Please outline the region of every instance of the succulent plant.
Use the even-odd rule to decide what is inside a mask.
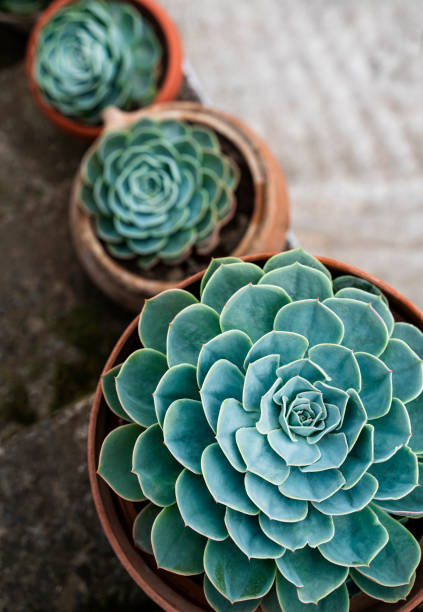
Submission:
[[[423,440],[423,334],[411,324],[396,321],[379,289],[353,276],[332,280],[330,272],[316,259],[300,249],[278,254],[267,261],[263,268],[231,258],[212,261],[201,282],[201,302],[188,292],[174,288],[147,301],[138,320],[142,347],[103,377],[103,391],[111,410],[130,423],[116,427],[104,440],[99,462],[99,473],[120,496],[133,501],[148,500],[134,523],[135,544],[154,555],[158,566],[183,575],[204,573],[204,593],[216,611],[254,611],[260,604],[263,610],[342,612],[349,609],[349,585],[353,583],[370,596],[391,603],[405,597],[412,588],[421,548],[403,521],[423,514],[422,470]]]
[[[74,118],[87,124],[100,124],[102,110],[111,104],[124,109],[151,104],[157,93],[158,69],[162,54],[161,46],[151,26],[129,2],[106,2],[102,0],[80,0],[60,8],[41,30],[36,48],[35,79],[42,94],[49,104],[64,115]]]
[[[16,15],[20,15],[25,16],[32,15],[40,11],[49,4],[49,0],[0,0],[0,11],[7,12]]]
[[[141,268],[148,269],[160,261],[170,264],[178,263],[187,257],[194,246],[199,253],[207,253],[216,246],[220,227],[229,221],[235,209],[234,191],[238,182],[239,170],[231,158],[222,153],[217,135],[205,126],[174,120],[153,120],[144,118],[123,130],[106,132],[83,165],[79,198],[87,211],[94,216],[98,236],[102,239],[111,255],[121,259],[134,259]]]

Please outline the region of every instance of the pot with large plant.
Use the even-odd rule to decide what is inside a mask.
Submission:
[[[117,344],[107,363],[94,400],[89,433],[89,467],[93,494],[103,527],[119,558],[135,580],[164,610],[195,610],[287,612],[309,611],[412,610],[423,600],[423,569],[420,563],[421,516],[423,512],[422,474],[423,434],[423,314],[407,300],[380,280],[336,261],[313,257],[299,249],[275,255],[214,260],[206,271],[149,300]]]
[[[153,0],[54,0],[40,16],[30,36],[27,53],[27,72],[30,88],[38,104],[46,115],[59,127],[81,137],[93,139],[99,135],[103,127],[102,111],[108,106],[113,105],[125,110],[138,109],[152,104],[175,99],[181,87],[182,79],[182,46],[178,30],[164,9]]]
[[[191,102],[172,102],[129,114],[110,107],[105,113],[106,129],[84,157],[74,183],[71,205],[71,231],[78,256],[94,282],[104,291],[121,304],[139,312],[144,298],[169,288],[207,266],[210,256],[238,256],[262,251],[269,247],[275,250],[284,249],[289,218],[288,201],[284,177],[281,169],[267,146],[244,124],[226,113]]]

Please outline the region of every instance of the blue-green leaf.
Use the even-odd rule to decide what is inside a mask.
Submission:
[[[263,285],[247,285],[236,292],[229,300],[223,309],[220,318],[222,330],[238,329],[245,332],[251,339],[253,343],[270,331],[274,329],[274,320],[277,313],[281,307],[291,300],[285,291],[278,287]]]
[[[119,364],[101,376],[101,381],[103,395],[108,406],[117,416],[127,421],[132,421],[129,416],[124,410],[118,398],[116,386],[116,378],[118,375],[122,366]]]
[[[214,310],[207,306],[202,304],[193,304],[182,311],[173,319],[170,325],[167,337],[167,354],[169,366],[173,366],[182,363],[187,363],[196,366],[199,354],[203,344],[204,344],[216,336],[221,332],[218,314]]]
[[[225,523],[229,534],[231,538],[244,554],[249,558],[273,559],[282,556],[286,549],[279,545],[267,537],[261,529],[259,522],[258,517],[244,514],[231,509],[227,508],[225,516]]]
[[[357,352],[355,356],[360,369],[361,374],[362,386],[359,394],[369,419],[372,419],[384,416],[389,410],[392,399],[392,373],[385,363],[376,357],[367,353]]]
[[[423,515],[423,464],[419,462],[418,464],[419,476],[418,482],[419,486],[417,486],[408,494],[396,500],[389,499],[385,500],[377,500],[377,505],[392,514],[400,516],[418,516]]]
[[[375,513],[368,506],[362,510],[343,516],[337,516],[333,517],[335,529],[335,534],[331,540],[319,546],[320,551],[330,562],[347,567],[368,565],[384,547],[387,543],[389,536],[387,530],[383,527]]]
[[[180,513],[186,525],[201,534],[209,538],[217,540],[225,540],[228,536],[224,521],[225,510],[225,506],[216,503],[209,491],[202,476],[194,474],[185,468],[180,474],[176,482],[176,499]]]
[[[344,584],[338,588],[316,604],[304,604],[299,600],[297,590],[295,586],[280,574],[277,574],[277,592],[279,601],[283,612],[348,612],[349,608],[349,597],[347,588]]]
[[[184,466],[197,474],[201,474],[201,457],[204,450],[208,445],[214,442],[214,435],[205,417],[202,405],[200,401],[188,399],[180,399],[173,402],[166,413],[163,429],[164,441],[167,447],[175,458]]]
[[[378,480],[369,474],[365,473],[359,481],[354,486],[347,489],[342,488],[327,499],[319,503],[313,502],[314,507],[322,513],[333,516],[348,514],[362,509],[369,504],[374,497],[378,487]]]
[[[381,298],[387,304],[389,303],[381,290],[371,283],[365,279],[356,276],[347,275],[340,276],[333,280],[333,289],[336,294],[341,290],[345,288],[354,288],[371,293]]]
[[[209,370],[200,391],[201,398],[205,415],[212,429],[216,432],[220,408],[224,400],[228,398],[232,398],[241,401],[242,397],[244,378],[238,367],[225,359],[219,359]]]
[[[262,269],[253,263],[243,262],[224,265],[222,264],[214,273],[208,282],[202,294],[201,299],[202,303],[209,305],[220,314],[226,303],[233,294],[241,288],[250,283],[256,284],[263,275]]]
[[[406,407],[411,423],[412,436],[408,443],[409,447],[416,453],[421,454],[423,453],[423,392],[417,398],[406,404]]]
[[[389,308],[381,296],[375,296],[375,294],[353,287],[351,287],[342,289],[336,293],[336,298],[347,298],[356,300],[371,304],[374,309],[383,320],[387,328],[389,336],[391,336],[394,326],[394,318]]]
[[[392,334],[392,338],[402,339],[422,360],[423,358],[423,335],[422,331],[415,326],[411,324],[404,322],[396,322],[394,328],[394,330]]]
[[[412,534],[398,521],[389,516],[386,512],[380,509],[376,505],[372,505],[372,509],[385,529],[387,530],[389,537],[387,544],[378,555],[374,558],[369,567],[358,567],[357,571],[367,577],[384,586],[399,586],[409,584],[412,577],[419,563],[421,555],[420,546]]]
[[[148,503],[139,513],[136,518],[133,525],[133,537],[135,544],[145,552],[153,555],[153,550],[151,542],[151,532],[154,521],[162,509],[162,508],[151,503]]]
[[[338,344],[342,339],[344,332],[344,327],[342,321],[333,311],[316,299],[308,299],[286,304],[278,313],[275,320],[275,330],[296,332],[307,338],[310,347],[323,342]]]
[[[207,486],[211,494],[216,501],[241,512],[248,514],[258,514],[258,509],[252,502],[250,498],[245,491],[244,482],[244,475],[233,468],[228,461],[217,443],[215,443],[206,448],[202,457],[202,472]]]
[[[326,275],[330,280],[332,277],[328,269],[316,258],[301,248],[296,248],[275,255],[268,260],[264,266],[264,270],[266,273],[278,268],[289,266],[297,262],[304,265],[318,270]]]
[[[325,305],[338,315],[344,326],[344,335],[342,341],[342,345],[354,351],[358,351],[367,352],[377,356],[381,354],[387,345],[388,339],[388,331],[385,324],[382,319],[370,303],[366,303],[354,299],[342,298],[332,298],[325,301]]]
[[[321,456],[316,462],[302,468],[303,473],[312,472],[317,472],[333,468],[338,468],[344,461],[348,452],[348,446],[346,437],[344,433],[334,433],[325,436],[318,442],[318,446]]]
[[[343,489],[348,489],[355,485],[373,462],[373,445],[374,429],[372,425],[366,424],[362,429],[357,440],[348,455],[346,459],[339,469],[342,473],[346,481]]]
[[[296,262],[290,265],[267,272],[264,275],[259,281],[259,285],[263,284],[276,286],[281,288],[288,294],[292,301],[297,301],[307,299],[318,299],[322,301],[333,296],[332,284],[328,277],[322,272],[318,270]]]
[[[279,486],[279,490],[288,497],[294,499],[320,502],[326,499],[332,495],[344,485],[345,481],[340,471],[336,469],[329,469],[322,472],[306,473],[297,468],[293,467],[288,477],[283,484]]]
[[[219,414],[217,428],[216,438],[220,447],[233,467],[240,472],[246,472],[246,466],[236,442],[235,435],[240,428],[250,427],[254,425],[256,421],[256,416],[246,412],[240,402],[232,398],[228,398],[223,401]]]
[[[246,357],[244,367],[247,368],[249,364],[257,360],[270,354],[274,355],[277,354],[280,358],[280,364],[284,365],[301,358],[305,355],[308,347],[308,342],[305,337],[292,332],[274,331],[270,331],[259,339],[252,347]]]
[[[289,522],[295,522],[304,519],[307,514],[307,502],[288,498],[281,493],[278,488],[255,474],[248,472],[245,476],[245,488],[249,497],[259,509],[271,519]]]
[[[408,494],[415,488],[418,483],[418,464],[416,455],[406,446],[403,446],[391,457],[387,460],[379,463],[375,463],[369,468],[369,472],[379,481],[379,487],[374,500],[387,500],[398,499]]]
[[[152,530],[152,545],[158,568],[166,569],[174,573],[185,575],[193,575],[203,573],[203,554],[207,540],[203,537],[188,527],[185,526],[176,504],[163,509],[157,517],[154,522]]]
[[[212,259],[201,280],[200,291],[201,296],[208,282],[215,272],[219,269],[222,264],[225,265],[236,263],[240,263],[242,261],[238,258],[234,257],[224,257],[220,258],[212,258]]]
[[[182,467],[173,457],[164,444],[162,431],[159,425],[156,424],[151,426],[139,436],[135,444],[132,460],[132,471],[137,475],[145,496],[158,506],[167,506],[175,502],[175,483]]]
[[[143,430],[143,428],[135,424],[128,424],[119,427],[111,431],[104,440],[102,446],[99,459],[98,473],[119,496],[132,501],[143,501],[145,497],[136,476],[132,473],[132,454],[136,440]]]
[[[178,313],[188,306],[199,301],[189,292],[179,289],[172,289],[163,292],[152,298],[146,300],[140,316],[139,325],[139,333],[142,344],[147,348],[152,348],[166,354],[166,342],[169,326],[171,322]]]
[[[212,339],[203,346],[199,355],[197,369],[197,379],[200,387],[202,385],[207,374],[210,369],[215,362],[221,359],[226,359],[235,365],[242,371],[245,358],[252,345],[250,338],[244,332],[237,330],[230,330],[219,335]]]
[[[272,520],[263,514],[259,515],[260,526],[266,535],[282,546],[294,551],[308,545],[314,548],[319,545],[330,540],[334,534],[334,527],[332,518],[321,513],[309,504],[307,516],[302,520],[294,523]]]
[[[232,602],[257,599],[263,596],[271,589],[275,576],[276,566],[272,560],[254,559],[249,560],[229,538],[221,543],[210,540],[207,544],[204,555],[204,568],[207,576],[217,590]]]
[[[328,595],[345,582],[348,574],[348,568],[333,564],[326,560],[317,549],[306,547],[294,552],[288,551],[281,558],[276,560],[276,564],[279,570],[285,578],[298,587],[298,596],[301,602],[306,603],[316,603]]]
[[[309,444],[306,439],[298,437],[297,441],[292,441],[282,429],[275,429],[268,434],[268,441],[273,450],[281,457],[282,457],[289,466],[298,466],[309,465],[317,461],[321,456],[319,449],[317,444]]]
[[[243,389],[242,400],[245,410],[253,412],[259,411],[262,398],[267,393],[274,383],[276,378],[276,372],[279,366],[280,359],[279,355],[270,354],[255,361],[249,364],[245,377],[244,385]]]
[[[367,421],[367,416],[364,408],[359,396],[355,390],[351,389],[348,392],[349,397],[346,408],[341,430],[346,436],[348,447],[352,448],[358,438],[360,433]]]
[[[389,341],[387,346],[380,358],[392,372],[393,396],[406,403],[416,398],[422,390],[423,386],[423,375],[422,360],[403,340],[394,338]]]
[[[372,580],[367,578],[361,574],[355,569],[350,569],[350,575],[356,585],[365,593],[376,599],[391,603],[395,603],[400,600],[405,599],[410,592],[415,582],[415,575],[413,575],[409,584],[396,587],[385,587]]]
[[[236,433],[236,442],[248,471],[257,475],[275,485],[281,485],[289,474],[289,468],[281,457],[275,453],[269,445],[266,436],[259,433],[255,427],[242,427]]]
[[[167,369],[167,364],[165,356],[161,353],[152,349],[139,349],[131,354],[123,364],[119,374],[116,379],[117,393],[121,404],[124,409],[135,422],[146,427],[156,422],[156,415],[154,407],[153,393],[156,388],[159,381]]]
[[[199,391],[197,384],[195,367],[189,364],[180,364],[169,369],[162,377],[159,382],[153,395],[156,414],[158,421],[162,428],[166,413],[170,405],[177,399],[189,399],[196,400],[200,398]]]
[[[374,427],[374,462],[385,461],[395,454],[398,449],[403,445],[407,444],[411,435],[411,425],[407,410],[403,403],[394,397],[389,411],[385,416],[371,420],[371,423]]]
[[[300,359],[294,361],[291,363],[281,366],[277,371],[277,375],[281,380],[282,384],[284,384],[294,377],[299,376],[307,380],[311,383],[315,383],[317,381],[322,381],[326,380],[326,373],[309,359]]]
[[[359,367],[356,358],[351,350],[343,346],[327,343],[313,346],[309,351],[309,358],[320,367],[321,367],[330,379],[330,384],[346,391],[351,388],[360,391],[361,385],[361,376]]]
[[[255,599],[236,602],[232,603],[216,589],[206,575],[204,577],[204,591],[207,601],[212,608],[218,612],[254,612],[260,606],[261,599]]]

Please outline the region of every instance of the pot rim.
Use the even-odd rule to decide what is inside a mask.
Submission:
[[[103,124],[93,126],[85,124],[62,114],[46,101],[40,90],[35,77],[35,68],[36,50],[40,33],[42,29],[50,20],[54,14],[64,6],[75,2],[78,0],[54,0],[38,17],[29,38],[26,54],[26,71],[29,87],[38,105],[47,117],[60,128],[83,139],[93,139],[100,135],[103,128]],[[175,99],[181,89],[183,74],[183,50],[181,37],[175,24],[163,7],[154,0],[124,0],[128,3],[138,5],[139,9],[145,9],[152,21],[156,23],[164,38],[167,51],[167,66],[162,84],[152,104],[164,102]]]
[[[283,248],[289,223],[289,201],[286,182],[282,169],[268,147],[244,122],[221,110],[194,102],[185,102],[177,101],[153,106],[133,112],[124,112],[110,106],[105,113],[105,131],[127,125],[144,117],[175,118],[191,121],[204,125],[231,141],[243,157],[251,175],[254,189],[253,209],[247,227],[231,255],[236,256],[263,250],[265,244],[276,250]],[[76,251],[83,265],[93,280],[112,298],[117,299],[113,292],[120,295],[119,302],[125,304],[125,294],[133,304],[132,310],[138,310],[143,298],[175,286],[175,282],[157,278],[151,279],[130,270],[108,254],[96,233],[91,222],[91,217],[80,205],[78,193],[84,161],[97,147],[99,141],[95,141],[87,151],[82,159],[73,184],[70,209],[70,222],[72,236]],[[278,204],[272,206],[272,201]]]
[[[127,537],[121,524],[114,525],[108,514],[106,499],[119,498],[97,474],[96,438],[97,430],[97,423],[101,409],[102,398],[101,375],[97,386],[90,415],[87,452],[88,456],[88,466],[91,490],[97,512],[105,534],[120,562],[136,583],[144,592],[167,612],[177,612],[181,610],[188,612],[204,612],[205,608],[195,605],[178,593],[144,562],[139,561],[140,556],[135,546]],[[355,267],[330,258],[317,256],[320,262],[338,275],[350,274],[368,280],[382,290],[389,302],[408,321],[413,323],[423,330],[423,313],[408,299],[389,285],[375,276]],[[356,610],[380,612],[387,610],[402,612],[410,612],[423,601],[423,586],[417,580],[406,601],[395,604],[387,604],[363,594],[359,595],[360,600]],[[137,333],[139,313],[127,327],[118,340],[108,358],[102,372],[103,375],[114,366],[121,351],[133,334]],[[255,262],[270,259],[276,252],[268,252],[240,257],[243,261]],[[202,279],[205,269],[179,283],[175,288],[186,288]],[[136,557],[138,561],[138,568],[134,566]],[[372,607],[366,606],[367,601],[371,603]],[[423,572],[422,560],[420,566]]]

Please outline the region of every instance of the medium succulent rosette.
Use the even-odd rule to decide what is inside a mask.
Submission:
[[[411,324],[395,322],[384,295],[367,281],[351,276],[332,279],[330,273],[319,261],[300,249],[269,258],[264,267],[230,258],[212,261],[201,282],[201,302],[190,293],[175,288],[145,302],[138,326],[143,347],[103,377],[104,394],[111,409],[131,423],[117,427],[104,439],[98,471],[120,496],[133,501],[148,500],[134,523],[135,544],[154,555],[159,567],[187,575],[204,573],[205,597],[216,611],[258,609],[297,612],[304,609],[342,612],[349,609],[349,587],[353,583],[370,596],[391,603],[409,594],[420,559],[420,546],[402,521],[423,514],[422,471],[423,415],[423,334]]]
[[[89,124],[100,124],[102,110],[110,105],[125,109],[149,105],[157,95],[157,84],[162,53],[161,45],[152,27],[129,2],[106,2],[102,0],[79,0],[59,9],[40,31],[36,49],[35,68],[35,78],[40,91],[49,104],[64,115]]]
[[[106,132],[83,165],[79,199],[87,211],[94,216],[97,234],[103,241],[110,254],[119,259],[135,259],[140,268],[149,269],[157,263],[176,264],[187,258],[194,246],[199,253],[209,253],[218,243],[220,228],[232,218],[236,207],[235,191],[240,173],[235,161],[223,153],[216,133],[204,126],[177,120],[155,120],[144,118],[122,130]]]

